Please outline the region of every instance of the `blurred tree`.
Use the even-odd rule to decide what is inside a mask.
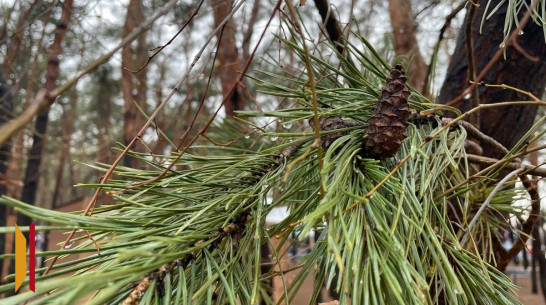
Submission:
[[[219,45],[217,59],[217,72],[220,78],[222,89],[222,95],[225,100],[224,106],[226,115],[230,117],[235,116],[235,111],[244,109],[245,104],[243,93],[239,85],[235,82],[238,78],[238,71],[241,67],[238,49],[235,42],[236,32],[235,21],[231,17],[219,33],[218,31],[217,37],[219,41]],[[233,5],[233,0],[209,0],[213,9],[214,17],[214,28],[217,28],[231,12]],[[230,93],[234,86],[236,87],[234,91]]]
[[[148,58],[147,51],[146,33],[140,35],[133,44],[129,44],[122,48],[122,68],[121,89],[124,102],[124,144],[128,145],[135,136],[146,120],[141,111],[147,112],[147,69],[145,66]],[[127,12],[122,34],[123,37],[130,33],[145,20],[144,9],[142,0],[130,0],[127,8]],[[130,158],[124,158],[124,164],[129,167],[134,166]],[[144,151],[143,143],[137,142],[135,148],[138,151]]]

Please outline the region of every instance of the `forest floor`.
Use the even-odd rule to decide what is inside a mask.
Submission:
[[[529,272],[525,274],[517,274],[516,277],[511,276],[513,282],[521,288],[517,291],[518,299],[525,305],[535,305],[546,304],[545,298],[540,294],[533,294],[532,289],[531,278]],[[538,288],[540,292],[540,285]]]

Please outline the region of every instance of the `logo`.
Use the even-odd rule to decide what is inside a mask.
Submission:
[[[25,237],[16,224],[15,227],[15,291],[17,292],[20,287],[24,281],[27,275],[27,241]],[[35,293],[35,225],[34,223],[29,226],[29,239],[28,260],[29,282],[29,289]]]

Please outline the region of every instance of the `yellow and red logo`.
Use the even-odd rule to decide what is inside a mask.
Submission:
[[[17,291],[25,280],[27,273],[27,241],[25,237],[16,224],[15,226],[15,291]],[[35,224],[31,224],[29,227],[29,244],[28,255],[29,287],[31,291],[35,292]]]

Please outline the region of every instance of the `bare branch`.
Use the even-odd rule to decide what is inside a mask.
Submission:
[[[429,92],[429,87],[430,79],[434,65],[435,60],[436,61],[439,48],[441,43],[444,38],[445,31],[450,27],[451,22],[465,6],[468,1],[464,0],[448,15],[447,14],[444,24],[440,30],[438,38],[431,61],[428,66],[428,68],[424,84],[423,92]]]
[[[546,177],[546,168],[542,168],[539,166],[523,164],[520,162],[513,162],[502,164],[502,160],[471,154],[466,154],[466,158],[469,162],[484,165],[488,165],[499,164],[499,168],[501,166],[505,169],[510,170],[514,170],[523,166],[528,174],[537,176]]]

